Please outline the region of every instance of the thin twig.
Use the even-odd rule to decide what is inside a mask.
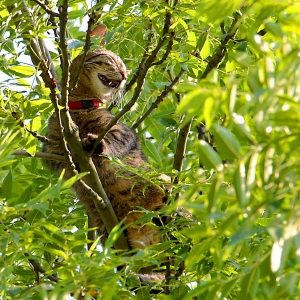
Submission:
[[[153,42],[152,43],[153,33],[152,34],[153,26],[152,21],[150,18],[148,26],[148,30],[150,31],[145,49],[141,60],[136,72],[131,79],[129,83],[127,83],[124,89],[124,94],[126,94],[131,88],[135,83],[137,80],[141,75],[141,70],[143,70],[145,66],[145,62],[147,58],[149,55],[149,49]]]
[[[166,96],[172,91],[175,85],[186,71],[182,69],[181,70],[171,83],[170,85],[166,86],[165,87],[162,93],[157,97],[156,101],[152,103],[152,104],[146,113],[130,128],[135,129],[151,114],[152,111],[158,107],[159,103],[161,103]]]
[[[159,65],[161,64],[166,60],[170,53],[172,49],[174,41],[175,33],[173,30],[171,33],[170,31],[170,37],[169,42],[167,46],[166,50],[163,56],[158,62],[155,62],[151,65]]]
[[[165,295],[169,295],[170,293],[170,288],[169,286],[171,278],[171,258],[169,257],[167,257],[167,260],[165,264],[166,269],[165,274],[165,280],[164,293]]]
[[[63,162],[67,162],[65,156],[42,152],[35,152],[34,155],[29,154],[26,150],[17,150],[12,153],[12,155],[21,156],[29,157],[42,158],[40,159],[54,160]]]
[[[29,132],[32,136],[36,138],[40,141],[45,142],[49,142],[49,139],[47,137],[39,135],[38,133],[30,130],[26,127],[24,123],[18,116],[16,112],[12,112],[11,114],[16,121],[17,121],[20,126],[24,128],[25,131]]]
[[[88,27],[86,33],[85,43],[84,47],[81,61],[76,74],[75,75],[73,81],[71,82],[70,89],[71,90],[76,86],[82,71],[84,64],[87,52],[88,52],[90,48],[91,34],[92,28],[95,23],[96,23],[100,16],[98,15],[93,11],[92,10],[88,23]]]
[[[47,272],[36,260],[29,258],[28,260],[33,267],[36,274],[40,273],[45,274]],[[57,275],[46,275],[46,277],[50,280],[54,282],[58,282],[58,280]],[[30,254],[26,253],[23,254],[27,257],[31,256]]]
[[[30,30],[23,32],[23,36],[27,36],[23,39],[28,41],[28,45],[27,48],[30,54],[32,61],[36,68],[42,71],[40,75],[43,79],[46,87],[50,88],[54,80],[58,84],[58,77],[51,60],[49,61],[48,57],[44,57],[43,55],[47,51],[41,51],[41,45],[43,48],[44,44],[41,39],[37,39],[32,36],[32,32]],[[24,16],[28,16],[29,21],[34,27],[34,21],[31,13],[24,0],[22,2],[23,6],[22,11],[16,13],[23,18],[16,18],[16,26],[23,20]],[[15,7],[15,5],[8,7],[8,12],[12,13]],[[32,38],[28,38],[29,35]]]
[[[53,11],[44,3],[38,0],[32,0],[35,2],[42,8],[50,15],[53,17],[59,17],[59,13],[57,13]]]
[[[183,260],[178,266],[178,268],[175,274],[175,278],[177,279],[183,274],[185,267],[185,263]]]

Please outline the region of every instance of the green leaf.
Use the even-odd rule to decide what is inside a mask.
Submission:
[[[208,37],[207,37],[204,43],[202,49],[201,47],[200,55],[203,60],[207,58],[211,53],[209,52],[211,52],[210,47],[210,42]]]
[[[182,299],[182,297],[186,295],[189,291],[190,290],[186,285],[182,285],[182,283],[180,286],[176,288],[171,291],[170,296],[174,298],[171,299]]]
[[[68,14],[69,19],[76,19],[76,18],[85,16],[87,13],[86,9],[75,9],[77,10],[70,11]]]
[[[33,76],[36,72],[34,68],[30,66],[18,65],[20,66],[12,66],[11,65],[10,70],[17,75],[25,77],[29,77]]]
[[[21,194],[19,198],[15,201],[14,200],[14,205],[16,204],[27,203],[31,199],[33,192],[34,187],[35,186],[31,185],[27,187]]]
[[[219,151],[224,157],[231,158],[239,159],[242,157],[241,153],[241,149],[240,145],[238,141],[235,137],[229,130],[222,126],[216,125],[214,125],[213,128],[217,146]]]
[[[236,195],[241,207],[245,207],[248,203],[248,201],[246,195],[246,173],[245,166],[243,160],[240,160],[237,165],[237,167],[234,176],[234,186],[236,191]]]
[[[237,299],[242,300],[248,300],[255,299],[259,283],[260,271],[260,269],[256,266],[254,267],[253,267],[251,271],[245,276],[244,277],[241,284],[241,290],[237,298]]]
[[[34,137],[30,134],[28,132],[28,136],[27,141],[25,146],[26,150],[29,154],[33,156],[35,154],[36,150],[36,141],[35,137]]]
[[[216,209],[216,204],[220,194],[221,187],[223,183],[224,177],[223,172],[222,174],[221,172],[217,174],[212,183],[208,194],[208,204],[207,211],[209,214],[215,211]]]
[[[4,193],[3,198],[7,199],[6,200],[10,198],[12,194],[12,174],[11,170],[10,170],[5,177],[2,183],[2,188]]]
[[[200,163],[204,165],[207,169],[216,169],[217,171],[221,171],[223,170],[223,166],[222,161],[218,153],[206,142],[200,139],[198,143],[196,143]]]
[[[106,241],[104,249],[104,253],[108,253],[110,248],[114,246],[114,244],[120,236],[125,229],[125,227],[123,227],[123,222],[124,224],[125,219],[124,219],[116,225],[112,230],[109,235],[107,240]]]
[[[244,117],[235,113],[232,113],[232,119],[239,133],[246,137],[252,144],[256,144],[254,137],[251,135],[250,128],[245,124],[245,120]]]
[[[223,166],[222,161],[218,153],[213,149],[211,145],[210,145],[206,142],[202,140],[200,140],[196,145],[199,157],[199,159],[200,163],[204,165],[207,169],[216,169],[217,171],[221,171],[223,170]]]
[[[266,30],[267,28],[267,32],[269,32],[275,36],[276,37],[282,39],[284,37],[284,33],[283,32],[280,24],[278,23],[270,22],[266,22],[265,25]]]
[[[158,165],[161,165],[162,163],[160,155],[158,151],[157,150],[156,146],[150,141],[146,140],[144,150],[147,157],[151,157]]]

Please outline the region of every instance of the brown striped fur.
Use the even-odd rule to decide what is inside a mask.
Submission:
[[[133,130],[119,121],[110,130],[97,148],[93,158],[101,182],[119,220],[126,218],[125,224],[130,225],[127,230],[128,239],[132,248],[143,248],[149,245],[158,243],[160,238],[155,227],[132,224],[144,214],[137,212],[129,213],[139,206],[149,210],[158,210],[165,205],[165,194],[157,187],[149,184],[144,180],[140,180],[129,170],[117,174],[121,167],[117,165],[112,165],[110,161],[105,155],[119,158],[126,164],[134,168],[141,167],[147,170],[145,165],[146,159],[141,149],[138,137]],[[77,87],[70,92],[69,101],[78,101],[90,99],[96,99],[103,104],[112,101],[114,96],[124,86],[127,75],[126,67],[118,56],[107,50],[102,49],[94,52],[88,52],[82,73],[79,79]],[[96,138],[114,116],[106,109],[102,107],[93,107],[86,109],[70,109],[70,115],[79,128],[79,132],[84,148],[90,150]],[[98,232],[102,235],[102,243],[107,239],[107,233],[102,221],[95,207],[91,196],[79,183],[75,183],[73,187],[76,195],[86,208],[94,226],[99,228]],[[51,140],[43,146],[45,152],[56,154],[62,154],[60,137],[57,116],[53,114],[49,121],[47,137]],[[67,166],[63,162],[45,160],[51,169],[59,173]],[[71,82],[79,67],[82,54],[73,61],[70,68]],[[70,171],[66,170],[66,178],[70,177]],[[103,84],[102,78],[99,74],[105,76]],[[111,87],[107,84],[111,80]]]

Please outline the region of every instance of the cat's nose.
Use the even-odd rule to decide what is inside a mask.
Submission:
[[[122,72],[120,72],[121,76],[122,76],[122,80],[126,80],[127,79],[127,75]]]

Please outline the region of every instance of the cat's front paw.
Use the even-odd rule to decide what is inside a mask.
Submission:
[[[98,137],[97,135],[90,133],[86,137],[82,139],[82,145],[84,149],[84,150],[88,152],[92,150],[96,141]],[[102,140],[97,147],[94,153],[98,153],[99,154],[103,152]]]

